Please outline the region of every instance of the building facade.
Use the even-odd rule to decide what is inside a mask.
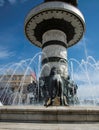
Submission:
[[[36,82],[33,76],[31,75],[25,75],[27,76],[21,75],[0,75],[0,100],[2,103],[7,105],[8,104],[19,104],[17,103],[21,104],[20,103],[22,104],[27,102],[28,100],[28,103],[30,103],[30,99],[27,100],[27,96],[28,97],[29,97],[30,91],[28,89],[30,85],[31,84],[32,84],[31,87],[33,92],[33,89],[35,89],[33,85],[34,82]],[[33,94],[31,91],[32,95],[33,95]]]

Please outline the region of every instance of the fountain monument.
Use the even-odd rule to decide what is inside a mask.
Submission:
[[[67,105],[74,104],[78,102],[77,93],[77,85],[72,81],[71,83],[68,71],[68,70],[67,49],[72,46],[79,42],[81,38],[82,38],[85,31],[85,21],[83,16],[81,12],[77,9],[78,4],[77,0],[46,0],[41,4],[31,10],[27,16],[25,22],[25,33],[30,42],[35,45],[41,48],[42,48],[42,60],[41,62],[42,66],[42,70],[39,81],[39,85],[41,90],[41,100],[45,100],[45,106],[54,105]]]
[[[71,82],[68,72],[67,55],[67,48],[72,46],[79,42],[83,36],[85,29],[85,23],[84,18],[80,11],[77,8],[77,4],[78,6],[77,0],[45,0],[42,4],[32,9],[26,18],[25,23],[25,33],[27,37],[31,42],[37,46],[42,48],[42,69],[41,74],[39,80],[41,99],[45,102],[45,106],[52,105],[47,108],[41,105],[35,106],[0,106],[0,123],[1,121],[0,129],[23,129],[42,130],[40,129],[47,130],[53,130],[57,129],[61,130],[79,129],[94,129],[99,130],[99,106],[93,107],[95,106],[88,107],[74,106],[64,107],[75,103],[77,99],[76,91],[78,86]]]

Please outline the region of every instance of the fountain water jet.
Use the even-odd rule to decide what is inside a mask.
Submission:
[[[99,105],[99,95],[98,97],[99,90],[98,86],[99,82],[98,77],[99,79],[99,65],[98,61],[95,60],[92,56],[88,56],[87,59],[82,59],[82,61],[80,62],[75,59],[71,58],[69,61],[70,66],[71,64],[73,65],[69,67],[71,68],[69,69],[74,71],[73,72],[71,75],[73,75],[72,78],[73,76],[73,81],[74,79],[77,83],[79,87],[78,90],[78,96],[81,103],[82,101],[81,105]],[[74,67],[73,66],[76,66],[76,68]]]
[[[16,63],[12,65],[7,67],[3,67],[4,73],[5,74],[1,73],[0,74],[0,100],[3,104],[10,105],[16,105],[29,104],[25,101],[26,102],[22,103],[22,96],[24,92],[24,90],[26,95],[29,94],[29,91],[27,90],[30,85],[33,90],[33,85],[32,81],[34,80],[36,83],[37,81],[35,81],[36,79],[33,79],[35,77],[32,77],[32,73],[36,73],[34,74],[36,75],[41,72],[38,72],[38,67],[36,70],[32,69],[33,68],[34,65],[34,67],[38,65],[39,59],[39,55],[41,55],[41,52],[40,52],[37,54],[32,58],[20,61],[19,63]],[[34,96],[33,92],[32,91],[32,96]],[[6,100],[9,98],[9,99],[7,102]],[[38,76],[37,79],[38,80],[39,78]],[[39,94],[38,92],[38,94],[36,93],[38,96]],[[28,101],[31,99],[27,99]],[[34,88],[34,89],[38,89],[36,88]],[[32,67],[31,69],[31,65]],[[10,94],[9,92],[10,90]],[[30,79],[27,79],[28,78]],[[39,89],[39,86],[38,87]]]

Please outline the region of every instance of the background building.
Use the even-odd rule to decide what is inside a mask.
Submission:
[[[27,102],[28,102],[29,105],[30,103],[30,99],[27,99],[27,97],[29,98],[31,97],[28,95],[33,95],[34,89],[36,89],[35,86],[36,88],[36,84],[34,87],[34,83],[36,83],[36,78],[32,75],[34,74],[28,75],[20,75],[16,74],[18,75],[0,75],[0,99],[2,103],[7,105],[8,104],[23,104]],[[31,96],[32,97],[34,96]]]

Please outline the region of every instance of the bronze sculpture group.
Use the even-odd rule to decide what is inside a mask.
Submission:
[[[68,75],[67,79],[63,79],[63,76],[62,78],[59,72],[61,71],[56,67],[53,67],[51,70],[48,80],[44,79],[40,79],[40,86],[42,86],[42,88],[41,92],[43,92],[43,94],[42,94],[44,98],[45,101],[44,106],[46,106],[46,107],[51,105],[52,106],[58,106],[62,105],[67,106],[71,104],[76,104],[78,103],[77,92],[77,88],[78,88],[76,84],[75,85],[74,81],[72,81]]]

